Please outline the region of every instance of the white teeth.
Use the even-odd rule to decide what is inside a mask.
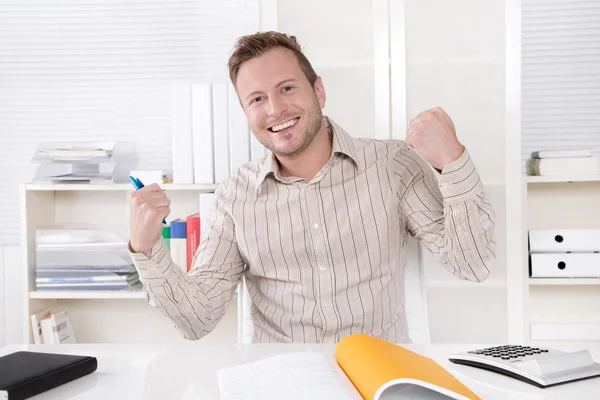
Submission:
[[[275,132],[279,131],[286,128],[294,125],[297,121],[297,119],[293,119],[282,124],[271,127],[271,130]]]

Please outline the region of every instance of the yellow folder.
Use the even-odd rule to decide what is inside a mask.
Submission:
[[[440,365],[431,359],[384,340],[361,334],[356,334],[345,337],[337,344],[335,354],[337,362],[352,383],[364,399],[371,400],[377,400],[387,388],[397,385],[418,385],[441,393],[451,398],[465,400],[479,400],[479,397],[464,385]]]

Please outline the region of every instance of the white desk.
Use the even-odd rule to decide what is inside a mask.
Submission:
[[[217,345],[200,341],[174,344],[130,345],[126,344],[31,345],[11,345],[0,349],[0,356],[20,350],[88,355],[98,358],[98,368],[95,373],[36,396],[31,399],[110,399],[167,399],[172,400],[219,399],[216,372],[220,368],[256,360],[276,354],[300,351],[318,351],[333,357],[335,345],[295,345],[283,344]],[[600,378],[588,380],[542,389],[499,374],[466,366],[452,364],[447,359],[448,354],[484,347],[481,345],[408,345],[407,348],[432,358],[441,364],[483,399],[600,399]],[[566,344],[556,349],[570,351],[578,349]],[[600,350],[593,350],[594,361],[600,361]]]

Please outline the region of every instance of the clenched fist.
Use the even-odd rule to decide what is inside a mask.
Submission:
[[[158,184],[154,183],[139,190],[132,193],[130,204],[130,245],[132,250],[136,253],[143,253],[149,258],[151,255],[152,246],[161,238],[163,225],[162,221],[170,214],[170,201]]]
[[[415,149],[421,156],[426,161],[434,168],[441,171],[445,165],[458,159],[463,153],[465,148],[457,139],[454,125],[452,121],[445,111],[438,107],[422,112],[410,122],[405,141],[407,145]]]

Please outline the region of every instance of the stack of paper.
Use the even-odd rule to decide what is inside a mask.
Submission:
[[[65,143],[54,142],[50,143],[40,143],[31,162],[40,163],[33,180],[37,182],[52,182],[56,183],[69,182],[96,183],[107,183],[123,181],[124,175],[129,176],[129,171],[135,162],[135,149],[132,143],[120,142],[77,142]]]
[[[139,288],[139,277],[127,252],[127,242],[118,236],[109,232],[93,230],[61,229],[41,229],[36,231],[36,290],[42,291],[47,290],[127,290]]]
[[[599,161],[598,157],[594,157],[591,150],[587,149],[566,149],[564,150],[546,150],[533,152],[527,166],[527,174],[533,176],[547,176],[570,175],[586,175],[599,173]]]

